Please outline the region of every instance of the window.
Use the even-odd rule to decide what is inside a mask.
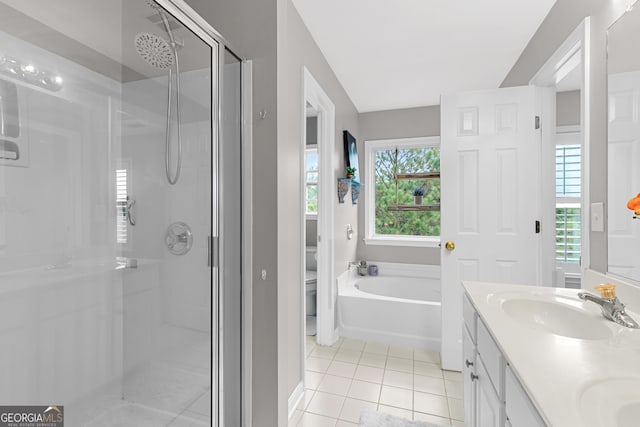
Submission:
[[[439,137],[390,140],[365,141],[365,224],[366,230],[365,243],[370,244],[414,246],[436,246],[440,239],[440,181],[439,177],[440,165]],[[417,187],[424,192],[421,202],[414,200],[414,191]],[[433,177],[425,178],[429,173],[436,173]]]
[[[306,184],[305,197],[306,215],[309,217],[317,217],[318,209],[318,152],[317,147],[306,149],[305,162],[305,178]]]
[[[556,209],[555,222],[556,232],[555,257],[557,263],[579,265],[581,253],[581,149],[579,133],[569,133],[565,134],[558,134],[556,149]]]
[[[127,169],[116,169],[116,203],[117,207],[116,222],[116,239],[117,243],[124,244],[128,243],[128,224],[127,213],[128,191]]]

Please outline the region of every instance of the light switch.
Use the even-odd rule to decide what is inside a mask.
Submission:
[[[603,202],[597,202],[591,204],[591,231],[598,232],[604,232],[604,206]]]

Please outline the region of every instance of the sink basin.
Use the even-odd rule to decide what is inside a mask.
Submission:
[[[530,325],[535,328],[545,332],[567,337],[588,340],[597,340],[611,338],[614,332],[606,325],[607,319],[596,317],[591,313],[554,300],[544,300],[524,298],[511,298],[502,302],[501,307],[513,319]]]
[[[640,418],[640,378],[612,378],[595,381],[587,385],[578,396],[578,406],[582,415],[585,426],[594,426],[638,427]]]

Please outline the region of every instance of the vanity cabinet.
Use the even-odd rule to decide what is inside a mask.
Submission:
[[[517,379],[509,367],[504,356],[485,325],[465,295],[463,305],[463,373],[465,423],[469,427],[544,427],[545,425]]]
[[[506,414],[512,425],[520,427],[545,427],[545,424],[512,371],[507,365],[505,385],[506,399]]]

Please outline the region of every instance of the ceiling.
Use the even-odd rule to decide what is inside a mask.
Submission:
[[[359,112],[387,110],[440,104],[440,94],[468,90],[498,88],[553,5],[555,0],[323,0],[292,0],[295,6],[326,59]]]

